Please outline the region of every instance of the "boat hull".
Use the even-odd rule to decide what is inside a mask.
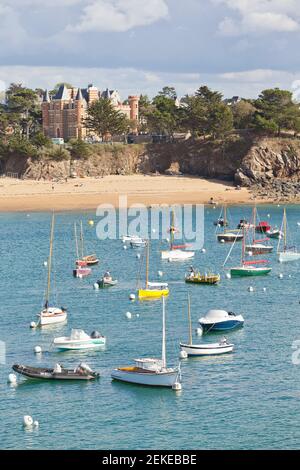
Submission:
[[[282,252],[278,253],[278,259],[280,263],[296,261],[300,259],[300,253],[296,252],[291,252],[285,251],[287,252]]]
[[[194,257],[195,253],[191,251],[173,250],[166,250],[168,251],[163,251],[161,252],[161,256],[162,260],[175,261],[182,261],[190,259]]]
[[[230,269],[230,273],[231,277],[246,277],[263,276],[268,274],[272,271],[272,267],[257,268],[237,267],[238,268],[234,268]]]
[[[104,281],[106,280],[102,279],[98,281],[97,282],[97,283],[100,289],[101,288],[112,287],[116,285],[117,285],[118,281],[116,280],[108,281]]]
[[[224,345],[217,343],[212,344],[192,345],[188,345],[180,343],[180,348],[188,354],[188,356],[199,356],[218,355],[230,353],[233,351],[234,345],[232,344],[224,344]]]
[[[128,370],[124,370],[116,369],[112,371],[111,377],[115,380],[121,381],[134,384],[150,386],[157,387],[172,387],[177,380],[178,374],[178,369],[171,372],[134,372],[134,367],[132,371],[128,367]]]
[[[80,374],[72,370],[68,370],[64,369],[60,373],[56,373],[53,369],[40,368],[36,368],[15,364],[12,368],[14,371],[28,378],[42,380],[69,380],[67,381],[74,380],[93,380],[99,378],[100,375],[98,373]]]
[[[58,349],[62,351],[71,350],[85,350],[94,349],[105,346],[106,342],[106,338],[99,338],[101,339],[97,339],[82,341],[72,341],[58,342],[54,341],[54,346]]]
[[[138,298],[141,299],[151,299],[160,298],[164,296],[168,296],[169,294],[169,289],[156,290],[148,289],[142,289],[138,290]]]
[[[186,277],[185,280],[186,283],[195,284],[214,285],[220,282],[220,275],[210,275],[204,276],[206,275],[202,275],[200,276],[190,277]]]
[[[218,322],[212,323],[203,323],[199,321],[199,323],[201,326],[204,332],[219,331],[228,331],[236,329],[243,327],[244,323],[244,321],[232,319],[228,320],[226,320]]]
[[[243,239],[243,235],[241,234],[227,233],[229,234],[223,233],[225,234],[218,234],[217,237],[218,242],[223,243],[232,243],[236,242],[244,240]]]
[[[44,326],[56,324],[65,322],[67,319],[67,313],[66,311],[62,311],[58,313],[50,313],[46,315],[45,316],[45,312],[42,311],[38,316],[39,316],[39,324],[40,326]]]
[[[253,255],[268,254],[272,252],[273,251],[273,247],[272,246],[262,245],[256,244],[258,245],[246,245],[245,250],[246,253],[248,253],[252,252]]]

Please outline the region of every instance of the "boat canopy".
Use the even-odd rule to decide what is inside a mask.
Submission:
[[[228,317],[229,316],[227,311],[223,310],[209,310],[205,316],[205,320],[206,319],[213,321],[211,320],[220,320]]]
[[[84,330],[80,329],[72,329],[70,339],[73,340],[79,340],[90,339],[90,336],[85,333]]]
[[[168,283],[151,282],[150,282],[148,282],[148,286],[152,288],[164,288],[168,287]]]
[[[161,359],[151,358],[143,358],[141,359],[135,359],[134,362],[136,363],[136,367],[138,367],[142,369],[154,371],[158,370],[162,368],[163,364]]]

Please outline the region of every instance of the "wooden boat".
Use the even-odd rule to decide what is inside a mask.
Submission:
[[[84,241],[83,228],[82,221],[80,221],[80,253],[79,255],[79,250],[77,232],[77,224],[75,221],[74,225],[74,229],[76,248],[76,269],[78,269],[78,267],[82,267],[93,266],[99,263],[99,260],[95,254],[87,255],[84,254],[85,249],[84,246]],[[91,274],[91,270],[88,272],[87,268],[84,273],[82,273],[83,276],[87,276],[87,275]],[[75,269],[73,272],[74,273]]]
[[[268,264],[268,260],[258,260],[252,261],[246,260],[245,239],[245,226],[243,230],[242,254],[241,255],[241,264],[236,267],[230,268],[230,273],[231,277],[240,277],[259,276],[266,275],[270,273],[272,269]],[[224,267],[230,255],[231,251],[230,251],[223,265]]]
[[[53,339],[53,345],[60,350],[64,351],[67,350],[87,350],[102,347],[106,344],[106,338],[96,331],[92,332],[90,336],[86,334],[83,330],[77,329],[72,329],[70,337],[58,337]]]
[[[190,298],[188,295],[188,311],[189,333],[189,339],[187,344],[183,343],[180,343],[180,349],[186,352],[188,356],[197,356],[218,355],[228,353],[233,351],[234,345],[229,343],[226,338],[225,338],[218,343],[213,343],[193,344],[192,329],[192,325],[190,307]]]
[[[253,232],[251,244],[249,244],[245,245],[245,252],[247,253],[251,253],[253,256],[263,254],[268,254],[272,252],[274,247],[267,243],[270,239],[266,237],[261,239],[256,239],[255,234],[255,233],[257,210],[255,206],[253,209],[252,221],[253,221],[252,227],[253,225]]]
[[[243,235],[239,229],[235,229],[231,230],[230,229],[226,229],[221,232],[222,233],[217,233],[217,238],[218,242],[223,243],[234,243],[243,239]],[[224,215],[224,224],[223,226],[224,228],[228,226],[227,215],[227,209],[225,205],[223,209]]]
[[[114,370],[111,375],[113,379],[125,382],[141,385],[163,387],[173,387],[175,383],[180,382],[180,371],[179,367],[173,368],[167,367],[166,354],[166,335],[165,312],[165,300],[163,297],[163,304],[162,327],[163,332],[162,337],[162,358],[160,359],[150,358],[136,359],[134,366],[121,367]]]
[[[161,297],[169,295],[168,283],[152,282],[149,281],[149,263],[150,243],[148,240],[146,248],[146,275],[145,288],[138,288],[138,297],[140,300],[153,299],[161,298]]]
[[[185,281],[186,283],[197,284],[203,284],[214,285],[221,281],[219,280],[221,279],[220,274],[218,274],[206,273],[202,274],[198,271],[194,271],[194,269],[188,273],[185,277]]]
[[[283,246],[281,249],[281,240],[279,239],[277,250],[278,260],[280,262],[287,262],[296,261],[300,259],[300,253],[295,246],[289,246],[288,244],[287,233],[287,223],[286,208],[284,208],[284,211],[282,225],[281,229],[283,232]]]
[[[40,368],[18,364],[15,364],[11,367],[14,371],[26,377],[34,379],[53,380],[93,380],[99,378],[100,374],[92,371],[87,365],[82,363],[78,367],[73,370],[64,368],[58,364],[53,368]]]
[[[49,304],[51,289],[52,260],[53,250],[54,228],[55,217],[53,212],[52,217],[50,237],[50,245],[48,261],[47,266],[48,266],[47,285],[45,299],[44,307],[42,311],[38,315],[39,319],[38,326],[43,326],[66,322],[67,318],[67,313],[66,309],[57,307],[51,306]]]
[[[174,211],[172,211],[172,218],[171,225],[169,229],[170,237],[170,243],[169,250],[165,250],[161,252],[161,257],[163,260],[174,261],[184,261],[193,258],[196,252],[186,250],[187,246],[186,244],[178,245],[174,245],[174,236],[176,232],[179,232],[175,226],[175,218]]]

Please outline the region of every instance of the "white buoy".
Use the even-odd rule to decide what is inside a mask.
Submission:
[[[135,294],[130,294],[129,299],[132,301],[134,301],[136,297]]]
[[[35,346],[34,351],[37,355],[38,354],[42,353],[42,348],[39,346]]]
[[[171,242],[170,241],[170,239],[168,238],[166,238],[167,243]]]
[[[249,286],[248,289],[249,292],[254,292],[254,290],[253,286]]]
[[[78,277],[80,279],[84,278],[83,277],[82,274],[79,274]]]
[[[280,278],[278,279],[283,279],[283,274],[281,272],[278,277]]]
[[[156,229],[154,227],[152,230],[153,233],[156,233]]]
[[[161,277],[163,276],[163,272],[159,270],[158,272],[158,276]]]
[[[17,382],[17,378],[15,374],[11,373],[10,373],[8,377],[8,383],[12,384],[16,384]]]
[[[33,329],[37,327],[37,326],[36,322],[32,321],[30,324],[30,328],[32,328]]]
[[[176,382],[172,385],[172,389],[176,391],[180,391],[182,390],[182,386],[180,382]]]
[[[136,317],[139,318],[141,316],[138,314],[136,314]]]
[[[23,418],[23,425],[26,427],[31,427],[33,424],[33,420],[31,416],[27,415],[26,414]]]
[[[253,256],[253,252],[251,251],[249,251],[248,254],[251,258]]]
[[[267,217],[270,218],[270,214],[267,214]]]
[[[179,358],[182,359],[186,359],[188,356],[187,352],[185,350],[181,350],[179,354]]]
[[[140,259],[141,256],[139,252],[136,256],[137,259]]]
[[[98,283],[94,283],[93,287],[94,287],[95,290],[99,290],[99,284]]]
[[[123,247],[124,250],[127,250],[127,246],[125,244]]]
[[[220,242],[222,243],[225,243],[225,240],[223,239],[222,238]]]
[[[202,336],[203,334],[203,329],[201,328],[196,328],[196,333],[198,336]]]
[[[206,253],[206,249],[204,248],[200,251],[202,251],[202,253]]]
[[[289,274],[288,277],[291,278],[292,278],[291,274]]]
[[[266,286],[265,288],[264,286],[263,291],[266,292],[267,290]]]
[[[34,427],[39,427],[39,423],[36,419],[33,423]]]
[[[226,277],[227,279],[231,279],[231,274],[230,273],[226,273]]]
[[[47,261],[44,261],[44,262],[43,264],[46,268],[48,264]]]
[[[132,317],[132,316],[131,312],[126,312],[126,314],[125,314],[127,319],[131,319]]]

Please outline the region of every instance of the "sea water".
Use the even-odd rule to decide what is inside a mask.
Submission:
[[[203,271],[221,272],[222,280],[218,286],[185,285],[184,277],[191,263],[171,263],[160,260],[160,251],[168,245],[155,240],[151,245],[150,279],[170,282],[170,294],[166,303],[167,317],[167,360],[170,365],[178,365],[179,342],[188,339],[187,293],[190,293],[193,330],[197,328],[198,319],[211,308],[226,309],[243,314],[245,322],[244,328],[226,335],[235,346],[235,353],[224,356],[188,359],[181,362],[183,388],[181,393],[168,389],[157,389],[113,382],[110,375],[113,368],[132,363],[133,358],[161,355],[162,302],[129,302],[129,294],[136,292],[137,273],[144,270],[135,249],[124,250],[121,240],[98,240],[96,236],[96,218],[94,213],[57,213],[55,229],[53,290],[57,293],[56,305],[68,308],[68,324],[33,330],[28,327],[41,309],[46,283],[47,269],[44,265],[48,255],[51,213],[0,213],[1,272],[0,315],[2,349],[7,348],[0,367],[0,441],[2,449],[225,449],[300,448],[300,366],[292,363],[293,342],[300,339],[300,321],[299,262],[280,265],[276,258],[276,240],[272,241],[274,252],[269,256],[273,269],[270,276],[254,278],[227,279],[222,265],[231,246],[216,243],[214,222],[218,217],[220,209],[205,207],[205,254],[198,250],[192,264]],[[50,367],[58,362],[71,369],[83,361],[102,374],[100,380],[88,382],[53,382],[28,380],[18,375],[18,386],[6,384],[13,363]],[[97,329],[108,338],[105,350],[85,352],[57,352],[51,345],[54,337],[68,335],[72,328],[83,328],[88,334]],[[74,222],[83,219],[86,250],[99,255],[100,265],[93,267],[93,275],[84,279],[73,279],[72,272],[76,256],[73,229]],[[300,248],[300,206],[291,206],[287,209],[290,235]],[[259,208],[260,218],[280,227],[283,207],[263,206]],[[119,281],[118,285],[109,289],[94,291],[93,284],[108,268]],[[235,206],[230,211],[234,227],[242,217],[251,218],[251,207]],[[27,413],[40,422],[39,428],[23,429],[22,419]],[[241,244],[236,244],[227,267],[239,264]],[[203,338],[194,338],[194,342],[216,341],[224,335],[211,334]],[[34,354],[35,345],[42,346],[43,354]],[[130,321],[125,316],[127,310],[133,314]],[[89,219],[95,219],[95,226],[88,225]],[[157,272],[162,270],[163,276],[159,278]],[[253,285],[254,292],[247,291]]]

